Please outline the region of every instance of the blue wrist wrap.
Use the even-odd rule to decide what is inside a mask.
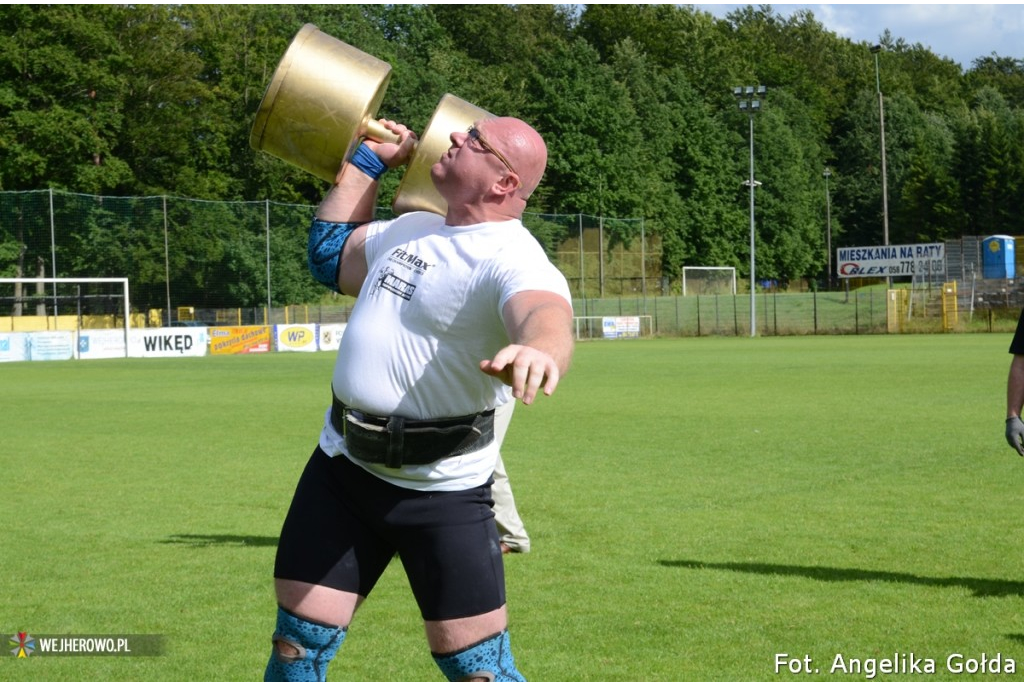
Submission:
[[[363,143],[361,143],[354,153],[350,161],[352,165],[375,180],[379,180],[388,169],[379,156]]]
[[[337,292],[341,293],[338,282],[341,255],[344,244],[349,236],[360,224],[356,223],[327,222],[314,217],[309,233],[307,246],[308,252],[308,266],[312,274],[317,281]]]

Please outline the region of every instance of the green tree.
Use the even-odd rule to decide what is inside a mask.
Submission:
[[[633,161],[633,152],[640,144],[642,136],[638,118],[630,101],[628,91],[616,80],[607,65],[594,68],[597,55],[585,42],[578,40],[537,58],[539,68],[530,85],[532,92],[530,110],[525,115],[545,137],[548,147],[548,165],[545,188],[538,192],[539,206],[562,212],[576,212],[624,217],[638,216],[643,206],[642,186]]]
[[[964,78],[966,88],[973,93],[987,86],[998,90],[1009,105],[1015,109],[1024,108],[1024,59],[1017,59],[1009,57],[1000,57],[994,53],[990,56],[977,58]]]
[[[969,113],[957,121],[954,170],[961,192],[961,208],[967,217],[965,229],[968,234],[980,236],[1007,233],[1012,235],[1019,231],[1019,219],[1022,205],[1020,177],[1024,170],[1022,160],[1024,141],[1024,118],[1019,110],[1012,110],[1001,93],[990,87],[984,87],[977,94],[974,105]]]
[[[940,241],[959,236],[965,224],[959,202],[960,198],[959,186],[953,173],[954,135],[944,118],[932,113],[918,113],[911,128],[912,142],[910,154],[899,191],[899,201],[895,205],[891,230],[891,243],[911,243]]]
[[[618,43],[627,39],[631,40],[639,52],[647,56],[651,63],[664,70],[678,70],[702,97],[714,101],[720,88],[731,81],[731,76],[736,70],[737,59],[731,43],[724,34],[723,25],[708,13],[697,10],[691,6],[635,4],[596,4],[584,6],[576,26],[576,35],[583,37],[598,51],[604,61],[610,60]]]
[[[820,169],[824,167],[822,151],[813,132],[814,120],[808,113],[808,106],[785,89],[777,89],[769,93],[764,110],[756,119],[760,126],[759,144],[760,160],[754,163],[760,171],[755,176],[764,184],[759,191],[760,222],[758,256],[758,276],[774,279],[784,284],[803,278],[811,278],[821,272],[825,261],[825,232],[820,208],[824,201]]]
[[[125,116],[122,106],[126,93],[125,73],[131,65],[116,30],[124,11],[118,6],[81,5],[6,5],[0,8],[0,189],[12,190],[60,187],[93,193],[131,181],[129,162],[115,152]]]

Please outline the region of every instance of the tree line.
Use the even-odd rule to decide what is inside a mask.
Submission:
[[[992,53],[965,67],[885,31],[879,37],[880,51],[830,32],[806,9],[784,18],[769,5],[746,6],[718,19],[689,5],[213,5],[6,5],[0,8],[0,191],[56,189],[100,195],[319,203],[326,185],[309,174],[248,146],[250,130],[268,82],[296,32],[307,23],[391,65],[393,73],[378,114],[423,129],[444,93],[452,93],[493,113],[518,116],[537,126],[549,145],[549,168],[528,209],[532,212],[642,218],[645,232],[661,239],[663,272],[678,273],[683,265],[725,265],[749,272],[749,116],[737,106],[733,87],[764,84],[768,91],[754,122],[758,278],[820,282],[826,277],[827,247],[881,245],[886,203],[890,244],[936,242],[964,235],[1016,234],[1024,202],[1024,60]],[[33,261],[7,220],[0,225],[0,273],[35,275],[21,265]],[[887,202],[882,203],[880,90],[884,107]],[[611,243],[633,244],[639,222],[620,222]],[[386,175],[380,203],[389,204],[399,175]],[[540,237],[551,250],[566,236],[554,230]]]

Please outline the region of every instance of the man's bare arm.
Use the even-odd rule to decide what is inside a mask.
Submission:
[[[316,216],[322,221],[336,223],[359,224],[345,240],[341,255],[337,281],[340,292],[354,296],[358,294],[366,277],[368,268],[365,256],[365,224],[373,220],[376,207],[379,184],[377,180],[353,163],[343,163],[331,188],[317,209]],[[381,143],[369,140],[364,141],[365,146],[376,155],[388,169],[405,164],[416,143],[416,136],[404,126],[390,121],[382,121],[383,126],[398,136],[398,143]]]
[[[572,328],[572,308],[565,299],[552,292],[536,290],[518,293],[507,302],[503,311],[504,321],[512,344],[497,352],[493,359],[480,362],[480,371],[499,378],[512,388],[513,396],[527,404],[533,403],[539,390],[550,396],[555,390],[561,378],[569,371],[574,347]]]

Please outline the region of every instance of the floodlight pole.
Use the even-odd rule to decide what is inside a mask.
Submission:
[[[825,183],[826,211],[826,227],[827,249],[827,291],[831,291],[832,271],[831,229],[830,208],[829,178],[832,172],[827,166],[823,172]]]
[[[883,96],[880,86],[879,54],[885,48],[879,44],[870,48],[875,57],[876,91],[877,93],[880,117],[880,137],[881,159],[882,194],[883,228],[883,244],[888,247],[889,241],[888,200],[885,131]],[[886,280],[891,286],[891,277],[887,276]]]
[[[756,267],[755,244],[755,188],[762,184],[754,179],[754,114],[760,110],[761,100],[766,96],[766,86],[756,86],[734,87],[733,92],[738,100],[739,109],[748,113],[749,119],[749,177],[744,183],[749,189],[750,237],[750,337],[756,337]]]

